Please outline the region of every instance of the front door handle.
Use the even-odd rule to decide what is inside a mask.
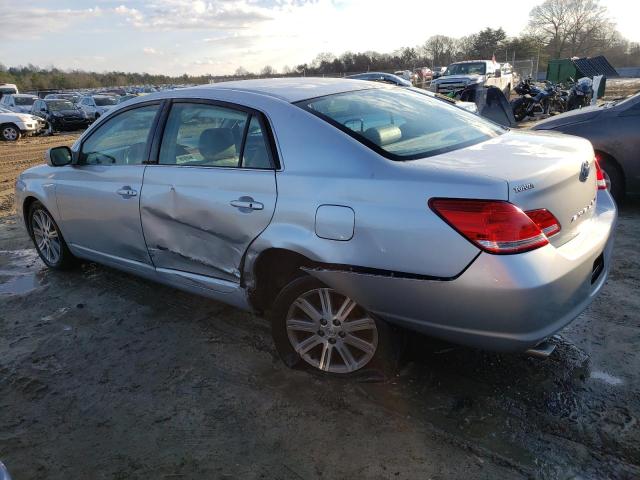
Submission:
[[[129,198],[137,196],[137,191],[133,189],[129,186],[123,186],[123,187],[116,191],[116,193],[124,198]]]
[[[252,197],[243,196],[236,200],[231,201],[230,205],[244,211],[251,210],[263,210],[264,206],[262,203],[255,201]]]

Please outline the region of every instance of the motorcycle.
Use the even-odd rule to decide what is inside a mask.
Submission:
[[[572,84],[569,91],[567,109],[571,110],[585,107],[591,104],[591,102],[593,95],[593,83],[591,79],[587,77],[581,77],[576,83],[571,78]]]
[[[547,81],[543,89],[535,85],[530,77],[520,81],[514,90],[521,96],[511,101],[511,106],[516,121],[522,121],[528,116],[533,116],[538,113],[549,114],[552,101],[555,105],[557,86]]]

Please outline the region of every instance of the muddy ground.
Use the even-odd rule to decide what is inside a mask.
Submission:
[[[64,273],[45,270],[9,206],[0,222],[0,457],[16,479],[261,478],[272,479],[359,478],[383,479],[508,478],[567,479],[640,478],[640,253],[640,202],[632,201],[621,212],[611,276],[600,297],[554,341],[558,350],[546,361],[518,355],[501,355],[438,343],[414,335],[398,375],[381,384],[335,380],[287,369],[277,358],[266,321],[238,310],[93,264]],[[74,137],[59,136],[44,140],[53,144],[70,143]],[[7,149],[0,143],[0,164],[5,165]],[[33,138],[33,151],[44,146]]]

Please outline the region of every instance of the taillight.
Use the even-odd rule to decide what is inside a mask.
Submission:
[[[606,180],[605,179],[604,172],[601,167],[599,163],[599,159],[597,155],[594,159],[594,163],[596,168],[596,182],[598,190],[606,190],[607,188]]]
[[[549,243],[547,236],[543,232],[545,228],[549,229],[549,236],[560,231],[560,225],[552,214],[545,210],[538,210],[532,211],[533,218],[514,205],[506,201],[434,198],[429,201],[429,207],[453,228],[478,247],[487,252],[495,254],[508,254],[524,252],[539,248]]]
[[[529,210],[524,213],[534,222],[547,237],[557,234],[562,229],[558,221],[552,213],[545,209]]]

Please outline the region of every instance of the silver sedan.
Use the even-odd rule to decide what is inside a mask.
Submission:
[[[16,187],[17,207],[43,261],[51,268],[69,268],[80,258],[97,262],[269,316],[277,349],[288,366],[299,364],[334,374],[347,374],[388,361],[396,325],[462,344],[503,351],[523,351],[535,347],[579,315],[603,287],[609,269],[616,212],[589,142],[579,138],[510,131],[448,104],[404,88],[354,80],[306,78],[233,82],[153,94],[114,107],[69,147],[57,147],[46,153],[47,164],[22,172]]]

